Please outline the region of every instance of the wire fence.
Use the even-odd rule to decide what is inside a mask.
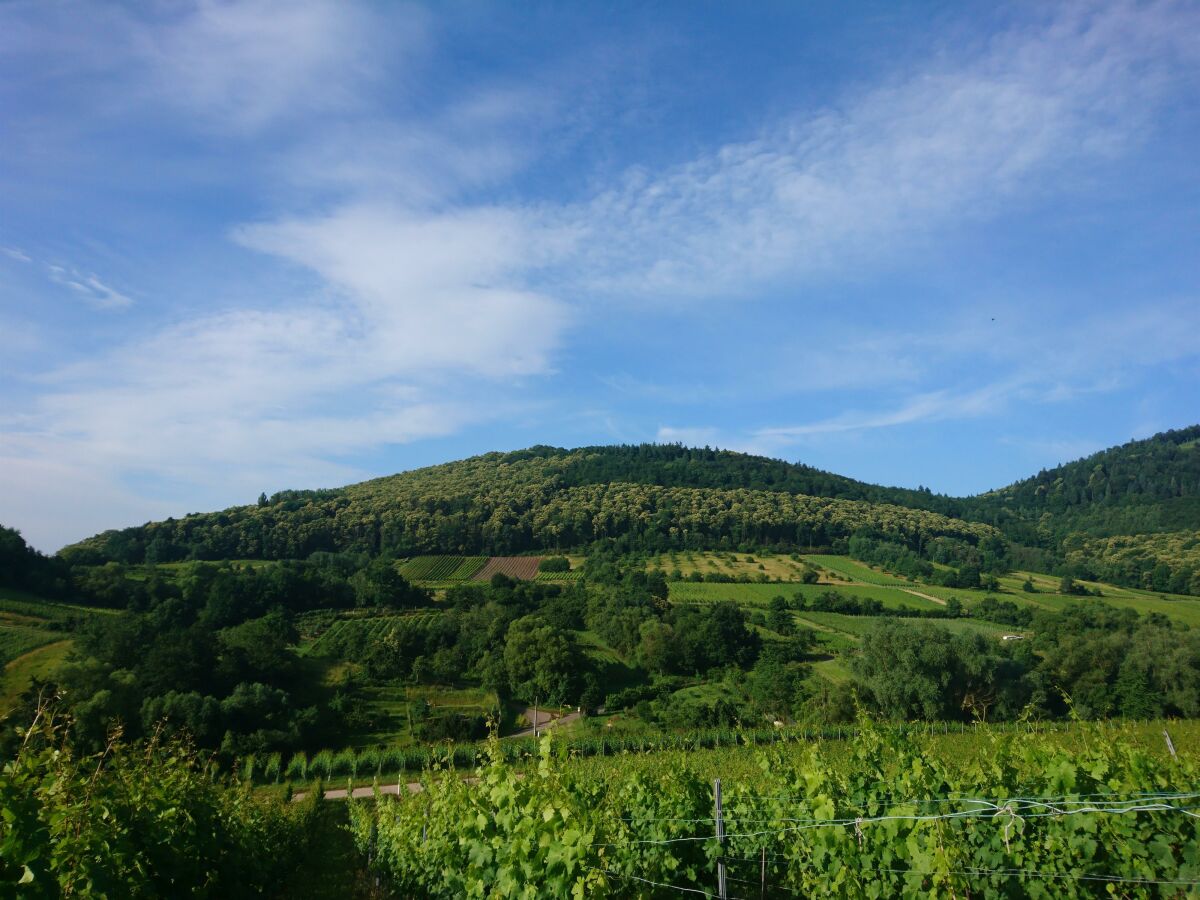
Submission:
[[[964,808],[926,814],[901,812],[881,815],[848,814],[824,818],[777,815],[761,819],[724,811],[720,816],[686,817],[621,817],[620,822],[646,825],[664,823],[694,826],[697,833],[666,838],[638,838],[616,842],[594,842],[596,848],[663,846],[717,842],[714,863],[754,865],[760,870],[756,879],[725,873],[721,880],[754,889],[744,899],[784,896],[804,896],[804,892],[779,884],[768,884],[767,864],[796,864],[796,859],[784,853],[768,851],[764,841],[782,849],[784,840],[798,832],[816,829],[853,829],[860,844],[869,839],[870,826],[888,822],[902,822],[911,825],[961,820],[992,820],[1001,830],[1006,847],[1013,827],[1028,819],[1149,814],[1176,814],[1200,820],[1200,792],[1158,791],[1150,792],[1095,792],[1088,794],[998,798],[950,797],[903,799],[888,803],[895,808],[956,804]],[[881,874],[925,878],[950,876],[969,880],[992,879],[1042,880],[1168,888],[1200,888],[1200,878],[1162,878],[1116,873],[1045,871],[1031,868],[943,867],[929,870],[875,866],[871,871]],[[700,896],[738,898],[736,894],[660,882],[608,868],[588,867],[605,875],[668,890]],[[752,856],[724,853],[724,842],[737,844],[752,840],[765,844]],[[756,800],[791,800],[795,798],[755,796]],[[718,837],[719,822],[731,829]],[[738,830],[755,824],[772,827]]]

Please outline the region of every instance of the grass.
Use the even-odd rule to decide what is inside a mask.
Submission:
[[[1106,596],[1100,599],[1113,605],[1131,608],[1143,615],[1151,613],[1160,613],[1177,622],[1191,626],[1200,626],[1200,600],[1163,600],[1153,595],[1146,597],[1130,597],[1117,600]],[[1038,596],[1039,602],[1056,610],[1063,610],[1087,598],[1056,594]]]
[[[859,638],[875,627],[879,622],[896,620],[886,617],[853,616],[837,613],[804,611],[795,614],[797,624],[801,626],[815,626]],[[942,628],[956,633],[972,631],[995,637],[1015,631],[1012,627],[973,619],[919,619],[913,618],[905,621]]]
[[[0,717],[4,716],[17,702],[20,696],[29,686],[34,678],[46,681],[63,664],[74,643],[70,640],[60,640],[55,642],[42,645],[5,664],[0,679]]]
[[[808,555],[803,559],[815,568],[828,570],[854,582],[887,586],[899,584],[912,585],[908,579],[888,573],[842,555]],[[828,579],[835,582],[837,579]]]
[[[354,690],[356,698],[364,702],[367,711],[374,721],[374,728],[347,733],[341,747],[352,747],[358,749],[380,745],[407,747],[422,743],[414,736],[422,721],[424,704],[429,703],[428,717],[432,718],[457,713],[468,715],[492,715],[500,705],[496,693],[474,687],[463,688],[431,685],[408,686],[400,685],[360,686]]]
[[[852,682],[852,673],[842,659],[835,658],[828,660],[822,660],[812,665],[813,674],[835,684],[842,684]]]

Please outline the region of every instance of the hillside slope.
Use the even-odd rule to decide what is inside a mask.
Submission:
[[[804,547],[826,547],[866,528],[915,547],[939,537],[975,544],[1003,542],[994,528],[896,504],[799,493],[795,488],[854,494],[869,493],[868,486],[810,469],[744,455],[672,448],[620,447],[568,451],[542,448],[508,454],[494,453],[326,491],[281,493],[259,504],[105,533],[64,550],[63,556],[77,562],[237,558],[296,558],[318,551],[503,554],[583,546],[608,538],[624,548],[710,547],[773,544]]]
[[[756,545],[828,548],[859,530],[870,530],[920,551],[938,537],[1002,549],[999,534],[1019,547],[1034,548],[1042,568],[1069,567],[1077,574],[1172,591],[1200,591],[1200,552],[1200,425],[1121,445],[1040,473],[1002,489],[967,498],[869,484],[803,465],[733,452],[668,445],[639,445],[566,449],[542,446],[510,453],[492,453],[329,490],[282,492],[259,504],[104,533],[62,551],[65,558],[77,562],[303,557],[315,551],[505,554],[583,546],[609,538],[618,548],[729,547]]]

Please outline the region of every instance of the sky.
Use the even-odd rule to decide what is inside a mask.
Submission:
[[[654,441],[726,447],[805,463],[864,480],[962,495],[988,490],[1111,445],[1200,420],[1200,2],[541,3],[157,2],[110,4],[12,0],[0,6],[0,520],[46,552],[105,529],[254,501],[261,491],[335,486],[492,450]]]

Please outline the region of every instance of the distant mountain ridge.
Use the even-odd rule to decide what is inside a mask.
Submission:
[[[181,558],[300,557],[319,550],[377,553],[508,553],[578,547],[606,540],[620,549],[687,547],[834,546],[863,529],[920,551],[931,540],[1006,542],[1044,554],[1048,563],[1080,562],[1081,540],[1180,532],[1184,538],[1147,544],[1147,558],[1116,573],[1128,583],[1159,564],[1166,545],[1174,556],[1190,554],[1186,535],[1200,528],[1200,425],[1120,445],[975,497],[956,498],[921,490],[873,485],[805,465],[729,451],[658,444],[599,446],[574,449],[540,446],[507,453],[496,452],[328,490],[281,492],[252,505],[104,533],[62,550],[63,556],[80,562],[168,560]],[[1193,573],[1183,558],[1180,568],[1185,586]]]

